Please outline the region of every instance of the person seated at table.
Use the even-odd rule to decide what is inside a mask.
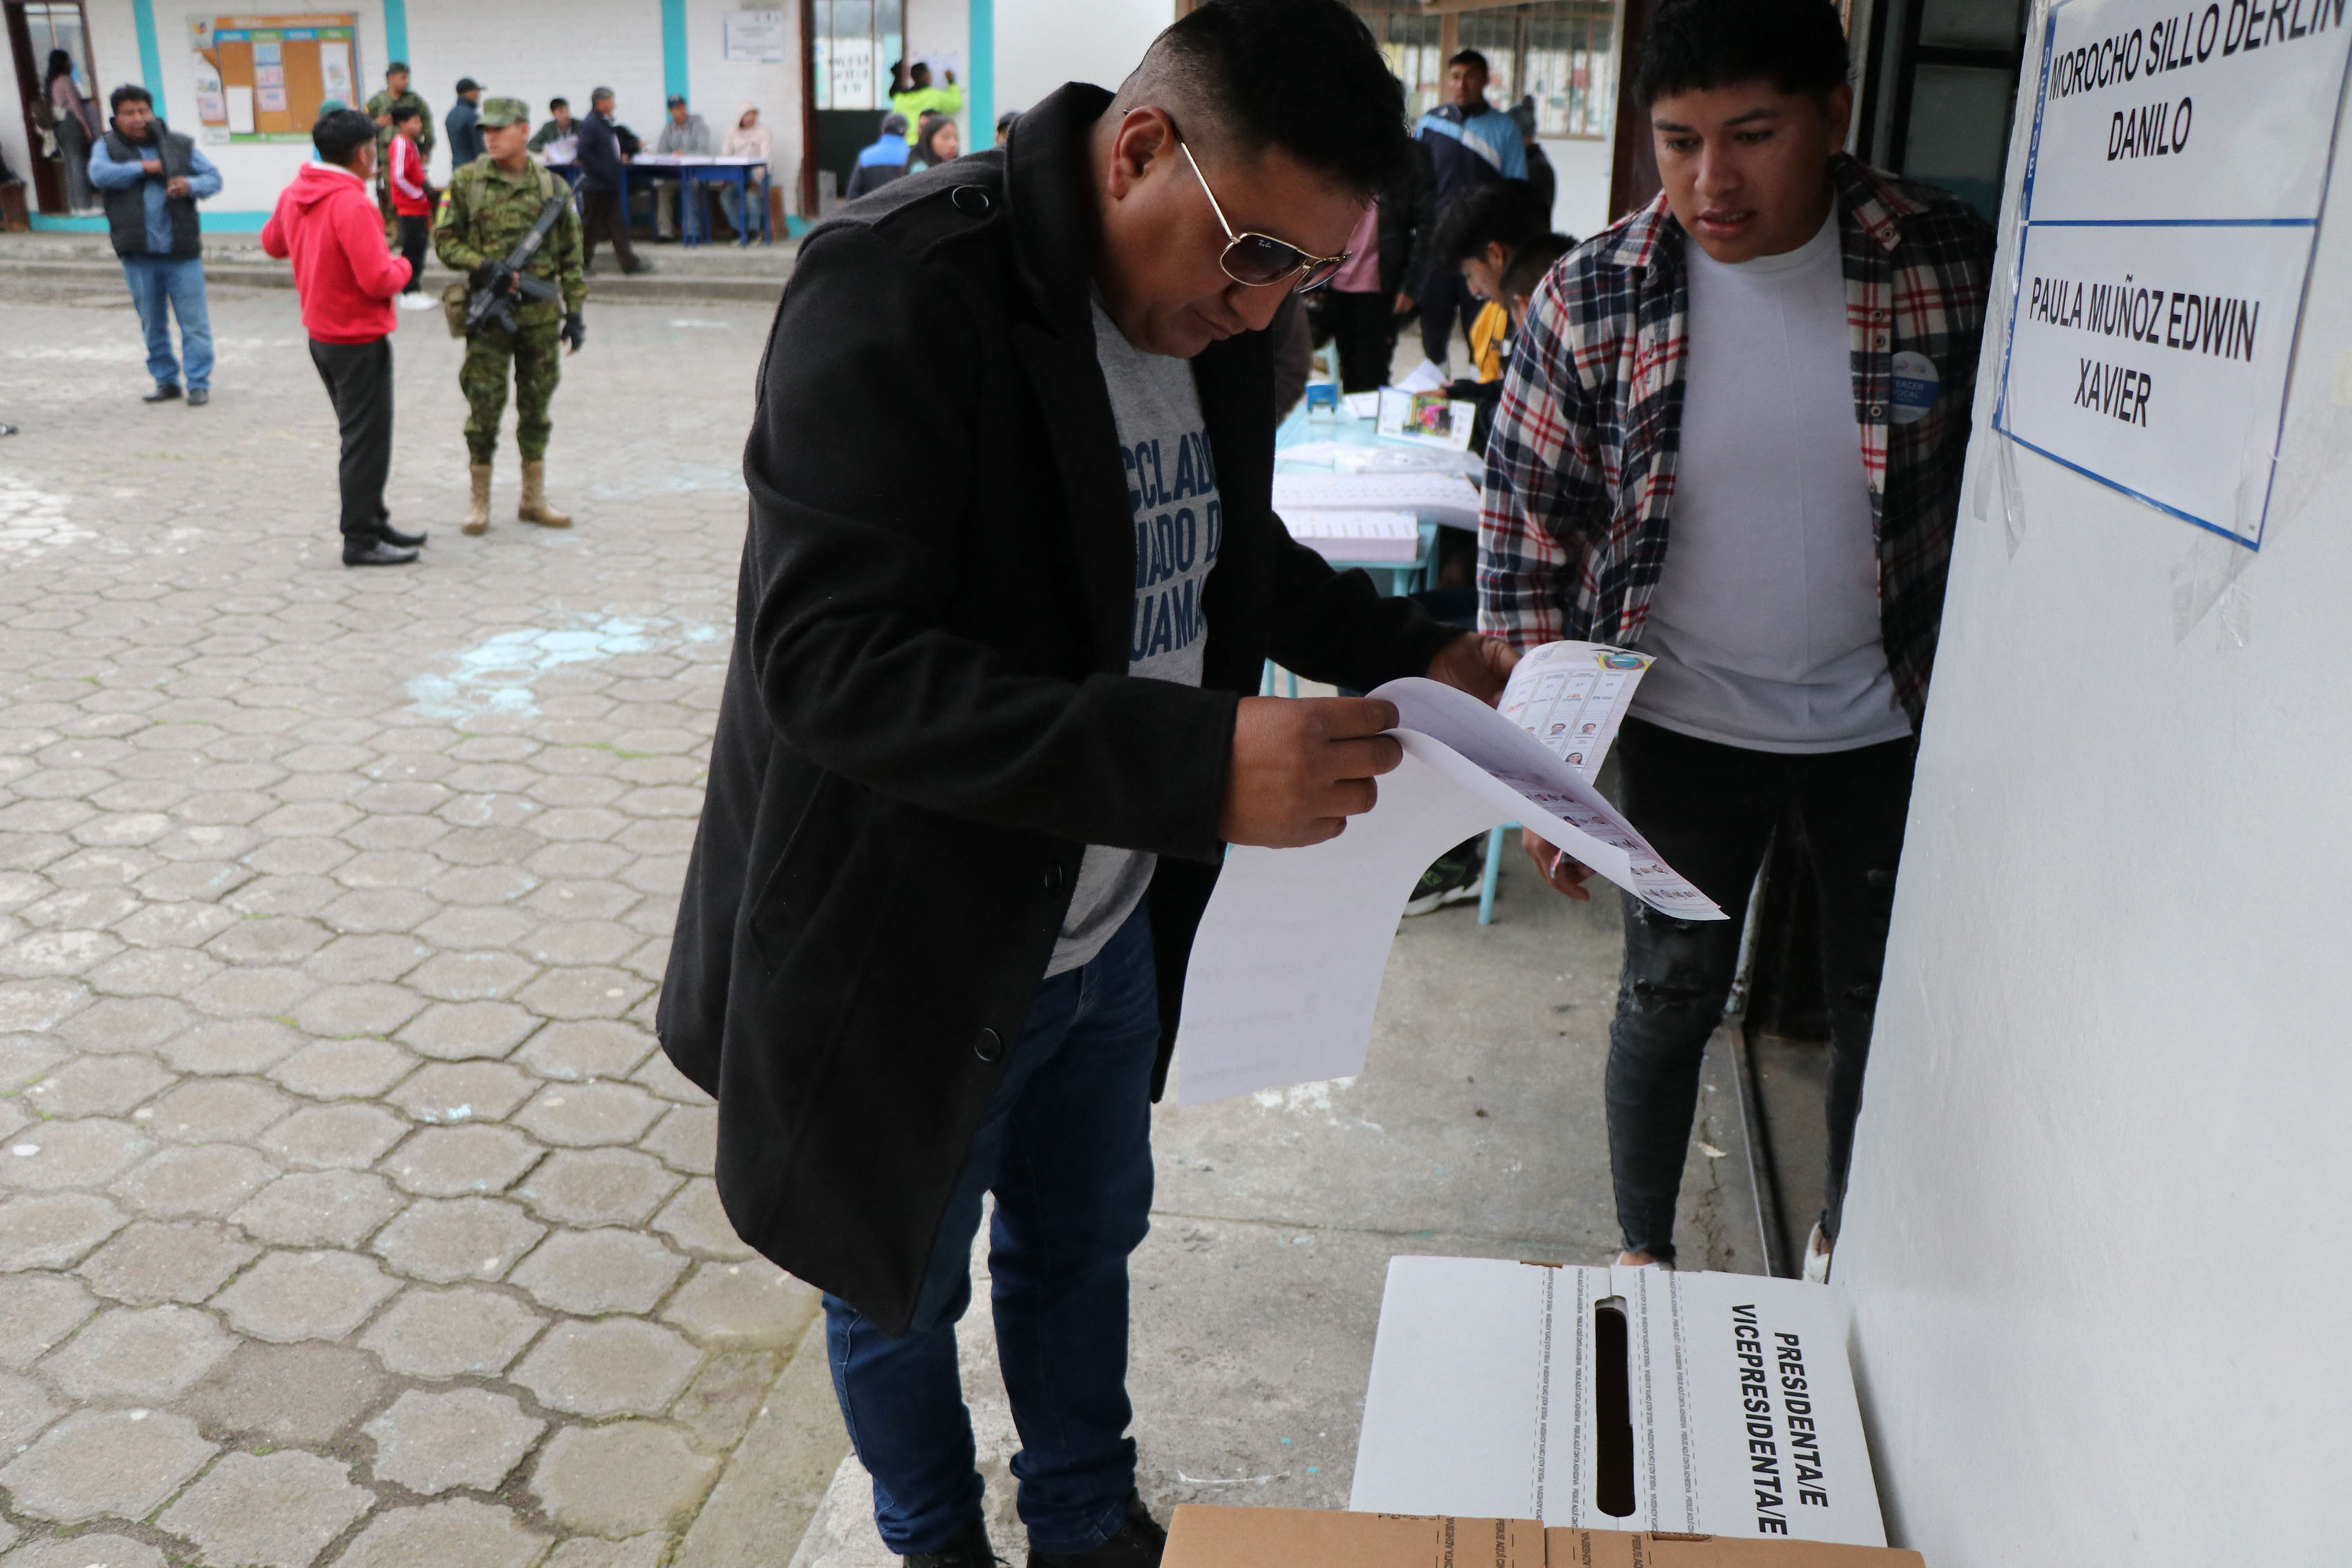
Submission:
[[[1499,291],[1507,310],[1514,339],[1523,326],[1533,293],[1559,259],[1576,247],[1577,240],[1569,236],[1550,232],[1528,242],[1516,249],[1509,265],[1500,275]]]
[[[960,132],[955,121],[941,114],[926,114],[916,142],[914,163],[926,169],[960,157]]]
[[[907,137],[907,118],[893,110],[882,115],[877,141],[861,150],[844,192],[845,199],[854,199],[877,189],[907,173],[910,149]]]
[[[658,135],[653,152],[657,155],[710,156],[714,144],[708,126],[700,116],[691,112],[686,97],[673,93],[667,100],[668,118]],[[685,185],[683,179],[674,184],[666,182],[656,186],[656,241],[668,242],[677,240],[677,192]]]
[[[744,190],[730,184],[719,186],[719,198],[729,221],[739,236],[761,225],[756,221],[747,223],[743,213],[745,191],[757,190],[761,205],[757,211],[766,211],[767,170],[764,166],[772,161],[772,143],[770,129],[761,122],[758,107],[747,100],[740,105],[735,121],[720,146],[722,159],[750,161],[763,166],[750,171]]]
[[[567,100],[557,96],[550,100],[549,109],[551,118],[534,133],[528,144],[529,150],[537,154],[550,168],[560,169],[577,163],[578,129]]]
[[[1513,179],[1496,182],[1464,195],[1446,209],[1438,225],[1433,244],[1437,267],[1458,268],[1470,294],[1484,304],[1470,324],[1469,349],[1477,384],[1500,383],[1509,353],[1509,315],[1502,297],[1499,279],[1519,247],[1549,232],[1549,216],[1529,182]]]

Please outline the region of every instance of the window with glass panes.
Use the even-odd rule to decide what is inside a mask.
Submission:
[[[903,0],[814,0],[811,35],[816,108],[821,110],[887,109],[891,88],[891,67],[901,58],[903,45]]]
[[[1613,0],[1547,0],[1543,2],[1456,12],[1457,48],[1475,48],[1490,62],[1489,103],[1507,110],[1525,95],[1534,96],[1539,138],[1604,140],[1610,135],[1615,96],[1614,44],[1616,12]],[[1359,2],[1357,8],[1375,35],[1391,67],[1406,87],[1409,118],[1417,119],[1446,97],[1443,17],[1418,9]]]

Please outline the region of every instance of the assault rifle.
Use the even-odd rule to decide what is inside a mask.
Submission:
[[[554,284],[528,275],[525,269],[570,201],[568,193],[550,197],[533,225],[504,259],[496,266],[486,282],[471,290],[463,328],[467,337],[484,330],[511,333],[517,329],[512,309],[516,295],[534,300],[559,300],[561,291]]]

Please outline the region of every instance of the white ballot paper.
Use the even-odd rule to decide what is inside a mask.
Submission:
[[[1664,863],[1592,785],[1584,762],[1573,764],[1498,710],[1437,681],[1407,677],[1371,692],[1398,706],[1402,764],[1378,781],[1378,804],[1327,843],[1292,850],[1232,846],[1199,929],[1188,969],[1176,1059],[1179,1104],[1196,1104],[1291,1084],[1356,1075],[1364,1066],[1381,977],[1402,909],[1422,872],[1442,851],[1499,825],[1515,821],[1654,907],[1683,920],[1722,920],[1724,911]],[[1524,658],[1503,699],[1506,709],[1542,712],[1541,728],[1571,705],[1563,689],[1542,700],[1548,679],[1618,650],[1567,643],[1550,647],[1581,651]],[[1599,681],[1574,703],[1576,727],[1592,721],[1613,734],[1627,684],[1598,698]],[[1605,743],[1582,753],[1597,769]]]

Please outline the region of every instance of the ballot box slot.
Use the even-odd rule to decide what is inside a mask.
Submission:
[[[1634,1452],[1629,1368],[1629,1342],[1625,1299],[1613,1295],[1594,1303],[1593,1342],[1595,1354],[1596,1475],[1596,1507],[1605,1515],[1622,1519],[1635,1513]]]

